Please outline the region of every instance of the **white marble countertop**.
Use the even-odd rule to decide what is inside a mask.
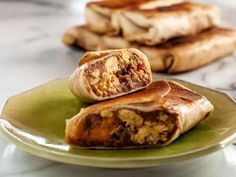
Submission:
[[[69,49],[63,46],[60,41],[60,38],[66,28],[75,25],[80,24],[84,22],[83,11],[85,0],[70,0],[66,1],[60,0],[10,0],[12,1],[0,0],[0,33],[1,37],[0,44],[1,49],[0,56],[0,110],[8,96],[10,96],[28,89],[50,80],[69,76],[76,67],[77,59],[81,56],[82,52]],[[56,176],[95,176],[99,177],[106,176],[134,176],[138,177],[145,176],[167,176],[176,176],[203,177],[207,176],[222,177],[224,176],[231,177],[236,177],[236,146],[232,145],[222,151],[217,152],[210,155],[189,161],[181,162],[177,164],[166,165],[153,168],[129,170],[118,170],[91,168],[64,164],[37,157],[22,151],[12,144],[0,137],[0,177],[41,176],[47,177]],[[229,94],[236,99],[236,54],[195,71],[171,76],[189,81],[205,86],[221,90]],[[227,26],[232,26],[236,27],[236,1],[230,0],[208,0],[208,2],[213,2],[221,7],[223,12],[223,24]]]

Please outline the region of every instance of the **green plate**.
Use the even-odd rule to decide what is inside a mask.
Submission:
[[[170,145],[162,148],[156,148],[132,150],[88,150],[77,148],[73,148],[67,145],[64,140],[65,124],[65,120],[70,118],[74,115],[78,113],[80,109],[86,105],[78,100],[73,96],[68,88],[68,80],[64,79],[61,79],[52,81],[26,92],[10,97],[3,108],[0,121],[0,132],[4,137],[24,150],[38,156],[63,162],[88,166],[114,168],[130,168],[147,167],[189,159],[211,153],[225,147],[233,142],[236,137],[236,105],[231,98],[224,94],[214,90],[209,89],[181,81],[177,81],[206,96],[214,105],[214,112],[207,120],[203,121],[190,131],[180,137]]]

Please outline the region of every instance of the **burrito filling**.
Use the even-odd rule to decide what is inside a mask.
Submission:
[[[115,54],[108,55],[104,57],[104,58],[93,63],[90,63],[85,71],[85,76],[91,88],[95,95],[105,97],[119,94],[120,93],[127,92],[136,88],[145,86],[149,84],[151,80],[150,74],[143,61],[139,56],[134,53],[130,54],[122,54],[120,51]]]
[[[82,146],[99,146],[114,147],[131,146],[154,145],[160,145],[169,140],[177,128],[176,127],[176,121],[175,116],[165,111],[160,111],[158,110],[150,112],[145,112],[132,109],[123,109],[113,110],[105,109],[96,114],[91,114],[87,116],[84,120],[83,131],[83,138],[78,140],[78,144]]]

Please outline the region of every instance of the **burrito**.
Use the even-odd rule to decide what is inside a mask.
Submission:
[[[98,35],[90,30],[86,26],[82,26],[82,30],[78,30],[77,32],[73,41],[79,41],[81,42],[76,42],[72,45],[78,45],[83,48],[89,50],[103,50],[108,49],[127,48],[131,47],[136,48],[143,52],[147,57],[151,66],[151,70],[154,72],[158,72],[177,73],[192,70],[198,68],[223,57],[230,54],[235,51],[236,47],[236,30],[218,27],[214,27],[203,31],[198,34],[175,38],[171,39],[164,43],[154,46],[147,46],[129,42],[120,36],[116,36]],[[99,39],[96,44],[92,45],[93,47],[89,48],[84,44],[88,41],[92,43],[96,40],[88,40],[91,38],[87,38],[86,33],[90,33],[90,36],[95,36]],[[78,29],[81,27],[76,27]]]
[[[117,0],[106,0],[102,1],[95,1],[91,2],[86,5],[85,14],[86,22],[91,30],[97,33],[118,34],[120,31],[119,20],[117,17],[117,13],[119,16],[119,12],[130,8],[145,9],[167,6],[178,3],[183,2],[183,0],[121,0],[123,1]]]
[[[158,45],[154,48],[147,47],[143,46],[138,47],[149,59],[152,71],[163,71],[169,73],[178,73],[195,69],[208,64],[219,59],[223,59],[223,57],[232,53],[236,50],[236,30],[216,27],[208,29],[198,34],[189,36],[172,39],[165,43]]]
[[[88,102],[92,102],[104,100],[124,95],[144,88],[151,84],[152,80],[152,75],[149,63],[147,58],[142,52],[137,49],[131,48],[127,49],[109,50],[93,52],[88,52],[83,55],[80,61],[79,66],[75,71],[70,78],[69,86],[74,95],[83,100]]]
[[[164,7],[153,9],[135,9],[135,8],[120,12],[119,15],[119,23],[121,27],[124,37],[129,41],[135,42],[151,46],[164,42],[171,38],[195,34],[203,30],[208,28],[219,24],[220,20],[220,10],[216,6],[197,3],[184,2],[180,4]]]
[[[213,105],[203,96],[177,83],[170,81],[161,80],[152,83],[151,85],[140,91],[124,96],[92,105],[83,109],[71,119],[66,121],[66,140],[68,144],[88,148],[105,148],[109,149],[120,148],[162,147],[168,145],[184,133],[196,125],[200,121],[208,117],[213,110]]]

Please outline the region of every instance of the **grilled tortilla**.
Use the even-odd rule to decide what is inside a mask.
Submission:
[[[79,66],[75,71],[70,78],[70,83],[69,85],[72,92],[78,97],[83,100],[88,102],[92,102],[104,100],[127,94],[144,88],[148,86],[152,81],[152,75],[150,67],[148,60],[144,54],[137,49],[128,48],[130,49],[109,50],[94,52],[88,52],[81,58]]]
[[[196,35],[192,35],[190,36],[172,39],[165,43],[156,46],[156,48],[140,47],[139,49],[146,54],[149,59],[150,64],[153,71],[163,70],[169,73],[177,73],[191,70],[195,69],[222,58],[225,56],[230,54],[236,50],[236,31],[231,29],[219,28],[215,27],[215,28],[208,29]],[[163,62],[156,62],[156,60],[160,60]]]
[[[117,0],[105,0],[103,1],[96,1],[88,3],[86,7],[85,12],[86,22],[91,30],[97,33],[99,33],[118,34],[120,31],[119,18],[116,18],[119,16],[119,12],[126,10],[130,8],[143,9],[147,9],[166,6],[178,3],[183,2],[183,0],[121,0],[123,1]]]
[[[160,72],[177,73],[195,69],[221,58],[233,52],[236,48],[236,31],[232,29],[221,28],[219,27],[214,27],[203,31],[198,34],[175,38],[168,41],[162,44],[150,47],[148,46],[131,43],[119,36],[114,36],[98,35],[89,30],[85,25],[81,27],[76,27],[76,29],[79,29],[74,37],[74,43],[70,45],[78,45],[83,48],[89,50],[103,50],[108,49],[127,48],[132,47],[137,48],[145,54],[149,60],[151,67],[152,71],[156,72]],[[91,36],[95,36],[96,40],[90,40],[86,34],[87,32]],[[90,45],[85,45],[87,42],[92,44]]]
[[[210,27],[214,26],[219,24],[220,20],[220,11],[216,6],[197,3],[192,3],[187,2],[171,6],[145,10],[135,9],[129,9],[128,11],[124,11],[120,12],[119,17],[119,21],[124,37],[129,41],[135,42],[151,46],[164,42],[171,38],[195,34]]]
[[[81,146],[87,148],[112,148],[130,148],[155,147],[164,146],[171,143],[181,135],[196,125],[201,120],[209,116],[213,109],[212,105],[206,98],[191,90],[174,82],[171,82],[162,80],[154,82],[148,87],[143,90],[124,96],[110,100],[98,103],[81,110],[81,112],[66,122],[66,140],[68,144]]]
[[[124,48],[128,48],[131,46],[130,42],[119,36],[108,36],[95,33],[90,30],[87,25],[83,25],[81,26],[76,26],[72,27],[65,31],[64,35],[63,33],[62,41],[65,45],[70,46],[80,47],[86,50],[92,51],[97,50],[117,49]]]
[[[90,30],[89,30],[87,26],[83,25],[84,26],[77,26],[69,28],[63,35],[62,40],[63,43],[68,46],[75,46],[80,47],[86,50],[98,50],[99,42],[100,44],[100,37],[102,36],[95,33],[94,33]]]

